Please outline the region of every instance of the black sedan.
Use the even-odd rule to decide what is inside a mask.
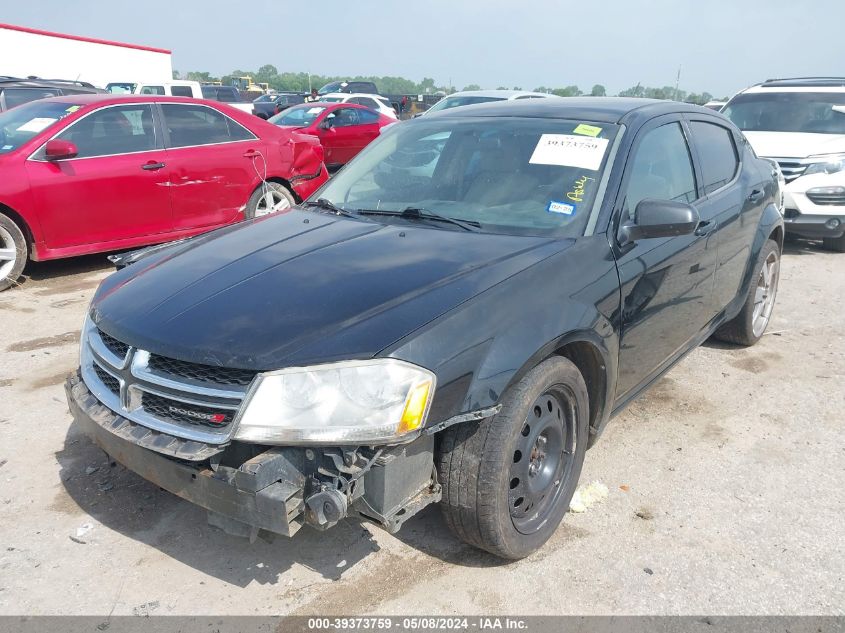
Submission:
[[[264,217],[148,253],[101,283],[83,330],[80,373],[66,384],[71,411],[79,424],[113,457],[158,485],[206,508],[214,525],[253,537],[262,529],[290,536],[304,523],[324,530],[345,517],[365,517],[393,530],[429,503],[440,502],[447,522],[459,538],[504,558],[521,558],[541,547],[563,519],[578,482],[586,451],[611,418],[710,335],[744,346],[758,342],[772,317],[784,233],[775,165],[754,155],[739,130],[711,109],[642,99],[573,99],[520,101],[464,107],[391,127],[310,199],[289,213]]]
[[[284,93],[279,93],[263,95],[253,101],[253,114],[266,120],[294,105],[298,105],[304,103],[307,95],[302,93],[288,92]]]

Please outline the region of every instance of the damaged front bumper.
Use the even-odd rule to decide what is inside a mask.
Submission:
[[[433,436],[424,435],[407,445],[356,449],[320,447],[260,447],[249,445],[213,446],[164,434],[135,423],[115,413],[100,403],[77,373],[66,381],[65,388],[71,414],[87,435],[112,458],[150,482],[209,511],[209,523],[229,533],[254,539],[261,529],[280,535],[292,536],[305,524],[324,530],[347,516],[359,516],[376,522],[393,532],[424,506],[440,500],[440,489],[433,466]]]

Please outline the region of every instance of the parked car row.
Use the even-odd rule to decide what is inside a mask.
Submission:
[[[306,198],[328,178],[323,162],[323,150],[317,138],[271,124],[221,103],[179,97],[153,96],[119,96],[107,95],[72,95],[36,100],[0,114],[0,229],[0,290],[16,281],[28,257],[41,260],[134,247],[187,237],[241,220],[287,209]]]

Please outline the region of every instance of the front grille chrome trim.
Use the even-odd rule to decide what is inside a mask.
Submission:
[[[234,436],[240,416],[240,411],[249,387],[208,385],[187,377],[169,376],[149,368],[150,352],[127,346],[127,354],[122,358],[113,353],[102,340],[98,329],[91,320],[87,320],[83,330],[80,354],[82,378],[91,393],[105,406],[120,416],[150,429],[176,437],[214,445],[226,444]],[[145,393],[187,405],[221,410],[232,414],[231,422],[219,428],[169,421],[151,414],[143,408],[143,397]],[[117,381],[119,385],[119,394],[115,394],[97,374],[97,368]]]

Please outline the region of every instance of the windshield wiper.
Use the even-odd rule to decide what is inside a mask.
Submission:
[[[300,206],[311,207],[316,207],[340,215],[348,217],[355,217],[358,215],[356,212],[339,207],[326,198],[320,198],[315,201],[306,201]]]
[[[455,225],[467,231],[477,231],[481,228],[481,224],[475,221],[465,220],[460,220],[435,213],[423,208],[413,207],[406,207],[400,211],[372,209],[360,209],[356,212],[361,215],[380,215],[402,217],[403,219],[435,221]]]

